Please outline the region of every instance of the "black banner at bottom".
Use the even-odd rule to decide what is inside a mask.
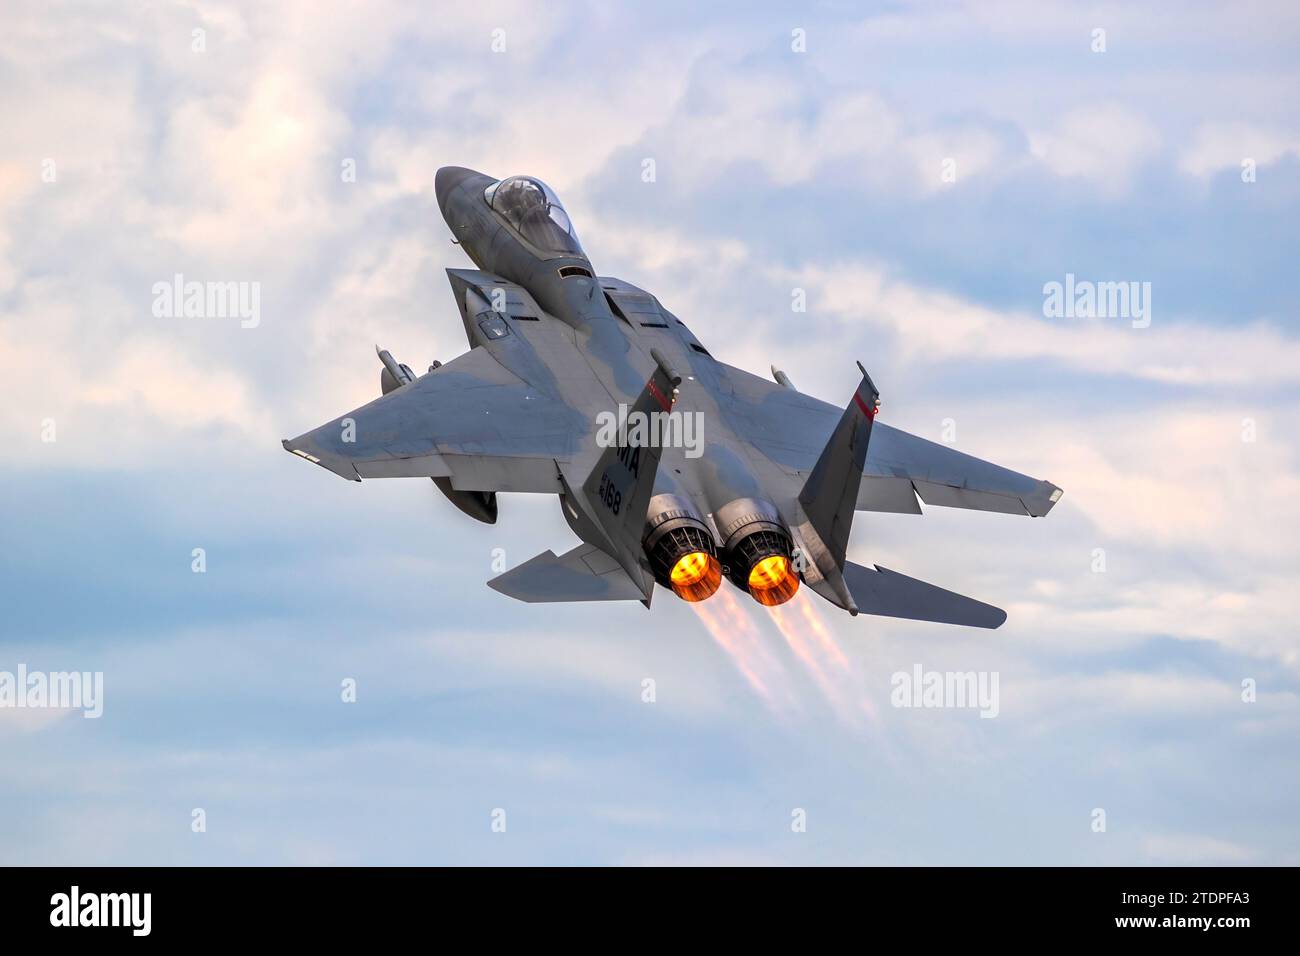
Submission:
[[[515,937],[535,944],[561,933],[565,940],[591,936],[613,946],[620,925],[632,940],[664,933],[717,935],[731,945],[748,939],[770,944],[788,933],[807,941],[845,932],[867,943],[886,933],[916,934],[917,943],[1108,938],[1181,945],[1200,940],[1220,945],[1279,937],[1294,927],[1293,904],[1296,870],[1255,868],[1079,869],[1056,868],[752,869],[604,869],[12,868],[0,871],[0,916],[7,940],[65,936],[80,944],[138,939],[223,941],[292,938],[295,942],[400,939],[417,930],[472,931],[495,944]]]

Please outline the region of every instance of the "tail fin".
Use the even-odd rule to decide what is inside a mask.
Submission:
[[[858,362],[863,378],[825,447],[799,496],[800,505],[837,569],[843,567],[873,423],[879,407],[879,393],[866,370]]]
[[[624,419],[620,413],[616,434],[581,487],[601,528],[620,554],[620,562],[627,566],[627,558],[636,564],[650,500],[653,493],[661,451],[657,413],[671,412],[682,378],[657,349],[651,349],[656,366],[643,391]]]
[[[860,613],[997,629],[1007,618],[1001,609],[878,566],[869,568],[844,560],[872,429],[879,404],[879,392],[860,362],[863,378],[826,445],[798,498],[811,535],[805,535],[817,573],[805,578],[818,594],[855,615]]]

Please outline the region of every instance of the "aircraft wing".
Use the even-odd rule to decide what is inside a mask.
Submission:
[[[567,461],[577,450],[592,426],[582,414],[525,382],[494,359],[485,348],[478,347],[369,403],[282,444],[287,450],[350,480],[387,477],[447,477],[457,490],[535,492],[557,492],[557,461]]]
[[[1057,486],[924,439],[877,421],[871,438],[856,505],[857,510],[920,513],[917,498],[927,504],[1039,517],[1047,514],[1062,494]],[[808,477],[843,411],[790,388],[718,362],[719,372],[732,392],[728,403],[736,429],[772,460],[804,481]]]

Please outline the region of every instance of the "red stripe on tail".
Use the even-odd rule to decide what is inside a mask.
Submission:
[[[870,419],[874,419],[879,410],[876,406],[868,406],[863,399],[860,393],[855,392],[854,398],[856,403],[862,412]]]

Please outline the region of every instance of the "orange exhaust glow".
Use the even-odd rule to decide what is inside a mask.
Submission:
[[[846,672],[850,670],[851,666],[849,661],[833,638],[811,601],[802,601],[796,606],[809,632],[831,661],[841,670]]]
[[[696,604],[693,609],[704,624],[710,635],[730,657],[742,675],[757,695],[768,705],[772,706],[772,694],[763,678],[758,673],[759,665],[742,629],[737,628],[734,620],[727,620],[727,607]]]
[[[797,574],[792,572],[788,559],[782,555],[772,555],[758,561],[751,569],[748,578],[748,585],[750,593],[759,603],[768,606],[778,606],[791,599],[798,590],[799,582]]]
[[[843,711],[839,691],[832,677],[824,666],[816,645],[807,639],[794,619],[788,615],[788,608],[773,608],[771,612],[772,619],[785,641],[806,668],[823,694],[839,715]],[[800,604],[806,604],[808,600],[804,599]]]
[[[710,597],[717,591],[721,581],[721,567],[716,558],[705,552],[698,551],[686,554],[677,561],[670,573],[671,588],[677,596],[689,602],[698,602]]]
[[[693,604],[692,608],[711,636],[726,653],[754,692],[773,714],[783,718],[800,709],[799,701],[792,693],[790,678],[779,656],[773,653],[746,606],[742,605],[730,589],[721,589],[714,600]]]
[[[671,571],[670,576],[672,583],[681,586],[688,586],[696,583],[704,577],[708,570],[709,556],[704,552],[697,551],[689,553],[681,557]]]

